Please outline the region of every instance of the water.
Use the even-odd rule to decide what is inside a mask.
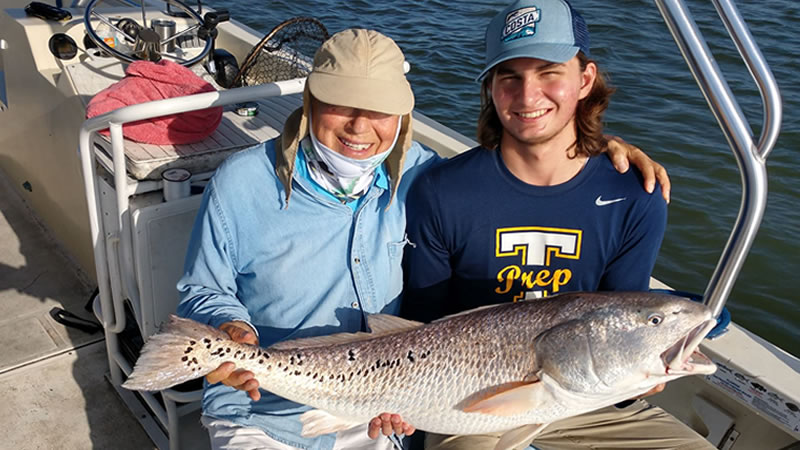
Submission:
[[[654,4],[635,0],[573,0],[574,6],[583,12],[592,34],[592,52],[617,89],[607,116],[607,131],[638,145],[669,169],[673,185],[668,227],[654,275],[677,289],[702,293],[716,265],[736,217],[741,197],[740,179],[735,159]],[[417,109],[472,138],[479,107],[478,84],[473,81],[483,62],[483,35],[486,24],[508,1],[379,0],[338,2],[297,0],[254,3],[241,0],[212,0],[214,8],[229,8],[235,18],[264,33],[283,20],[298,16],[312,16],[321,20],[332,33],[348,27],[374,28],[396,39],[412,66],[409,77],[416,94]],[[794,81],[800,68],[796,55],[800,50],[800,37],[794,31],[800,23],[800,4],[793,0],[740,1],[739,7],[781,87],[784,104],[782,133],[768,163],[770,193],[764,221],[727,305],[735,322],[800,356],[800,298],[792,281],[800,270],[800,185],[795,176],[800,170],[800,116],[800,94]],[[760,133],[762,110],[759,94],[709,1],[686,0],[756,135]]]

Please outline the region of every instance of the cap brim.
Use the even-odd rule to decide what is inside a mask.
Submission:
[[[496,65],[509,60],[519,58],[534,58],[556,63],[563,63],[568,61],[578,54],[579,48],[573,45],[559,44],[548,44],[543,43],[535,45],[520,46],[509,50],[500,54],[489,63],[485,67],[476,79],[476,81],[481,81],[488,73]]]
[[[309,89],[312,95],[319,100],[329,104],[350,107],[394,115],[405,115],[411,112],[414,106],[414,95],[408,82],[404,80],[379,80],[363,78],[346,77],[322,72],[312,72],[308,78]]]

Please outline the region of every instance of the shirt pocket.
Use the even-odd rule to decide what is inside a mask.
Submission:
[[[407,235],[404,235],[403,240],[398,242],[388,242],[388,249],[390,261],[394,261],[396,259],[402,259],[403,253],[406,245],[416,246],[410,240],[409,242]]]
[[[405,240],[400,242],[390,242],[388,245],[388,249],[389,257],[390,261],[394,262],[397,258],[402,258],[403,252],[406,244]]]
[[[403,277],[402,260],[405,247],[409,242],[405,236],[402,241],[392,241],[387,244],[389,271],[389,279],[387,285],[388,290],[387,295],[387,302],[399,297],[402,292],[403,286]]]

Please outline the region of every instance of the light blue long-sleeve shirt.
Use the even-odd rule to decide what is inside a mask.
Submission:
[[[317,191],[310,180],[295,173],[291,198],[287,205],[283,187],[275,174],[275,140],[232,155],[219,168],[207,186],[191,237],[183,276],[177,285],[182,297],[177,314],[217,327],[228,321],[244,321],[255,327],[262,348],[283,340],[342,332],[363,330],[365,313],[397,314],[402,290],[402,257],[405,244],[406,209],[405,202],[409,186],[417,175],[439,158],[415,142],[407,152],[400,184],[393,201],[384,183],[374,183],[354,210]],[[303,449],[330,449],[336,436],[331,434],[312,439],[301,438],[299,416],[309,408],[263,391],[261,401],[252,402],[246,393],[218,384],[204,388],[203,414],[263,429],[275,440]]]

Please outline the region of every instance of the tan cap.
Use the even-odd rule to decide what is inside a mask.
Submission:
[[[404,115],[410,113],[414,105],[414,95],[404,73],[404,55],[393,40],[375,30],[355,29],[348,29],[335,34],[321,45],[314,58],[313,69],[307,81],[311,94],[320,101],[334,105],[344,106],[396,115]]]

